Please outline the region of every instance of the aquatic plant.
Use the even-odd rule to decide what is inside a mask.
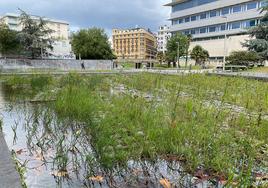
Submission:
[[[55,93],[56,101],[50,106],[62,120],[67,119],[85,124],[82,131],[91,137],[91,143],[97,160],[104,169],[108,171],[117,168],[126,169],[129,161],[148,161],[153,162],[159,159],[164,159],[168,161],[180,161],[184,169],[194,176],[205,175],[211,179],[225,181],[227,186],[237,184],[246,187],[251,186],[255,178],[253,174],[258,172],[267,164],[268,120],[267,116],[268,108],[268,87],[266,83],[238,78],[226,78],[213,76],[199,75],[170,76],[166,75],[144,74],[108,76],[83,76],[74,73],[58,78],[51,78],[52,87],[56,87],[59,91]],[[62,137],[57,152],[57,163],[62,165],[60,171],[65,169],[68,159],[68,155],[62,144],[67,137]],[[37,88],[35,83],[44,83],[43,78],[33,82],[31,89]],[[122,86],[117,92],[109,93],[109,87],[115,91],[118,85]],[[25,83],[31,83],[26,79]]]

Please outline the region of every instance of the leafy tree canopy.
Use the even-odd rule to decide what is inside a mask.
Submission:
[[[1,24],[0,27],[0,53],[4,56],[6,56],[17,55],[21,49],[20,40],[19,42],[18,36],[18,32],[16,31],[10,30],[8,26],[4,24]]]
[[[109,43],[108,38],[103,29],[95,28],[91,28],[89,29],[83,29],[73,34],[72,39],[72,47],[77,57],[79,57],[79,56],[83,59],[114,59],[116,58],[112,51],[112,50]]]
[[[251,51],[255,51],[261,57],[265,60],[268,60],[268,13],[266,13],[264,17],[261,19],[261,23],[255,27],[249,30],[248,32],[252,39],[248,40],[244,43],[243,42],[243,46],[248,48]],[[267,12],[268,10],[268,6],[262,8],[262,12],[265,11]],[[267,0],[266,2],[268,2]]]
[[[192,49],[192,50],[190,54],[191,58],[195,60],[196,64],[200,65],[206,62],[209,57],[209,52],[201,47],[202,46],[198,45],[196,46]]]
[[[188,52],[187,53],[189,46],[189,38],[187,36],[180,33],[176,33],[176,34],[172,36],[169,40],[167,44],[167,60],[171,62],[177,60],[178,52],[179,52],[179,57],[181,57],[186,56]],[[179,50],[178,49],[179,46]]]
[[[46,53],[48,49],[53,50],[52,43],[53,45],[54,40],[52,36],[51,35],[54,31],[50,29],[47,27],[47,23],[44,19],[40,17],[39,20],[36,20],[32,19],[30,15],[23,11],[21,11],[20,19],[20,23],[22,26],[22,30],[19,34],[19,40],[23,47],[23,52],[25,56],[28,56],[32,58],[37,58],[41,57],[41,55]]]
[[[261,58],[257,52],[251,51],[235,51],[231,53],[231,55],[226,58],[226,59],[229,64],[236,65],[241,65],[250,66],[252,64],[258,64],[261,60]]]
[[[161,51],[157,53],[157,60],[161,63],[166,61],[166,54]]]

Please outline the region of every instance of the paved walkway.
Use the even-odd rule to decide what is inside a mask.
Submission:
[[[19,175],[15,168],[15,166],[14,162],[11,157],[11,154],[9,150],[5,141],[4,136],[2,132],[0,132],[0,187],[3,188],[21,188],[21,184]]]

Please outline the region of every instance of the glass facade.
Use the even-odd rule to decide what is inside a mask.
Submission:
[[[232,12],[235,13],[243,11],[242,10],[242,6],[240,5],[236,5],[238,6],[233,6],[233,8]]]
[[[234,14],[238,13],[255,9],[259,9],[264,4],[263,2],[255,1],[253,2],[245,3],[228,7],[224,7],[220,9],[212,10],[207,12],[203,12],[190,16],[192,17],[186,16],[188,17],[183,17],[176,19],[173,20],[173,25],[196,21],[206,19],[213,18],[219,16],[223,16],[229,14]]]
[[[258,3],[256,2],[249,2],[251,3],[247,3],[247,10],[256,9],[258,5]]]
[[[220,31],[230,30],[245,29],[256,26],[259,21],[260,20],[253,19],[251,20],[247,20],[236,22],[232,22],[227,24],[223,24],[213,25],[205,27],[198,28],[194,28],[190,30],[186,30],[181,33],[187,34],[192,33],[190,34],[195,35],[209,33],[222,32]]]
[[[202,5],[213,2],[218,1],[216,0],[189,0],[191,1],[187,1],[176,5],[172,7],[172,12],[180,11],[183,10],[191,8]]]

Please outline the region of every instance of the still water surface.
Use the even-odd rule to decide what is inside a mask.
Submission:
[[[49,106],[49,103],[34,103],[26,102],[22,99],[17,100],[13,100],[15,96],[11,96],[0,84],[0,105],[1,115],[3,119],[3,130],[9,149],[15,151],[20,162],[26,164],[25,180],[28,187],[33,188],[73,187],[71,188],[86,187],[160,187],[159,180],[165,178],[178,187],[208,187],[210,183],[205,181],[201,183],[195,184],[192,177],[185,173],[181,167],[177,162],[168,162],[161,160],[151,163],[145,161],[139,162],[129,161],[128,166],[125,170],[120,168],[109,171],[102,169],[96,158],[90,142],[90,137],[85,131],[85,125],[65,119],[59,119]],[[101,177],[101,181],[97,181],[95,177]],[[223,187],[219,185],[211,187]]]

